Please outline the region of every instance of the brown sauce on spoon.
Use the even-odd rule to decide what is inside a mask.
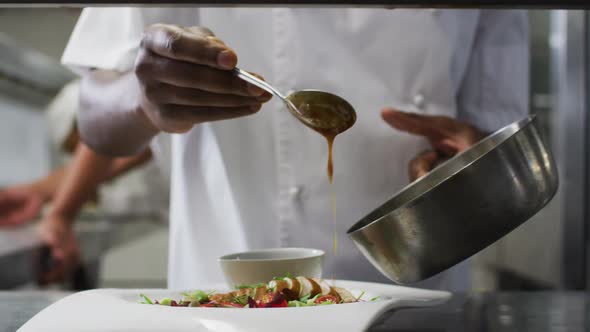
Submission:
[[[325,137],[328,143],[329,150],[328,157],[328,167],[327,167],[330,183],[333,183],[333,166],[332,149],[334,141],[337,135],[352,127],[356,120],[356,114],[352,106],[342,98],[332,94],[318,91],[314,93],[304,90],[290,95],[287,97],[293,104],[298,109],[299,113],[296,117],[304,124]]]

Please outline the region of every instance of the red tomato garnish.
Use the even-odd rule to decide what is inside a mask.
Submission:
[[[284,295],[280,293],[271,294],[265,295],[261,301],[255,301],[251,298],[248,298],[249,308],[267,308],[284,307],[288,307],[288,303]]]
[[[236,303],[230,302],[222,302],[221,301],[220,306],[225,307],[231,307],[240,308],[244,308],[244,306]]]
[[[339,303],[338,302],[338,300],[335,296],[331,295],[323,295],[319,297],[314,301],[315,304],[319,304],[330,301],[331,302],[335,304]]]
[[[275,294],[271,301],[265,304],[264,305],[265,308],[282,307],[288,307],[288,303],[285,297],[282,293],[278,293],[276,294]]]
[[[250,297],[248,297],[248,302],[249,308],[258,308],[259,306],[257,302],[253,299]]]
[[[212,301],[213,302],[204,303],[206,304],[201,304],[200,307],[218,307],[218,304],[217,303]]]

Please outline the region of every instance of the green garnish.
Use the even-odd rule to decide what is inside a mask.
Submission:
[[[289,301],[288,303],[288,307],[301,307],[312,306],[315,304],[309,304],[305,302],[295,300],[293,301]]]
[[[284,277],[273,277],[273,280],[284,280],[286,278],[292,278],[291,272],[290,274],[288,271]]]
[[[369,300],[371,301],[375,301],[379,299],[379,296],[377,296],[371,299]]]
[[[363,291],[355,300],[358,302],[362,297],[365,293],[365,291]]]
[[[182,300],[189,302],[197,301],[198,302],[203,303],[208,301],[209,300],[209,296],[215,293],[215,291],[212,291],[208,293],[205,292],[200,290],[197,290],[190,293],[185,292],[181,294],[185,296],[186,297]]]
[[[160,305],[169,306],[171,305],[172,299],[168,298],[166,298],[162,299],[159,303]]]
[[[312,293],[308,293],[306,294],[299,299],[299,301],[304,302],[308,301],[311,294]]]
[[[141,303],[148,304],[154,304],[151,299],[150,299],[145,295],[144,294],[140,294],[141,297],[144,298],[145,302],[141,302]]]
[[[242,295],[240,296],[236,296],[231,300],[235,303],[242,305],[248,305],[248,295]]]
[[[239,285],[234,288],[238,290],[247,289],[255,289],[261,287],[263,287],[267,284],[263,283],[257,283],[259,284],[249,285]]]

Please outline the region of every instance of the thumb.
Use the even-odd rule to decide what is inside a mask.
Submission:
[[[414,181],[430,172],[434,168],[439,158],[437,151],[424,151],[410,161],[408,172],[410,181]]]
[[[441,121],[440,117],[436,116],[423,115],[412,113],[404,112],[390,108],[386,108],[382,110],[381,114],[384,121],[394,128],[411,134],[423,136],[432,140],[439,140],[446,137],[444,129],[444,125]]]
[[[446,157],[451,157],[458,153],[458,152],[462,150],[460,148],[456,143],[456,142],[451,139],[442,139],[444,140],[432,142],[432,144],[436,151],[440,152],[442,154]]]

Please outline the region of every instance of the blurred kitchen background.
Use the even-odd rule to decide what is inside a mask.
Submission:
[[[75,79],[75,75],[59,65],[59,59],[79,14],[79,9],[0,9],[0,156],[0,187],[8,187],[32,181],[46,175],[50,170],[64,165],[71,155],[65,152],[62,146],[74,124],[73,116],[75,87],[61,91],[64,85]],[[84,266],[64,288],[117,287],[165,287],[167,262],[167,182],[155,164],[151,163],[103,187],[99,192],[99,204],[90,204],[85,207],[77,226],[82,249]],[[36,233],[33,226],[0,231],[0,289],[23,288],[34,288],[34,275],[36,267],[30,264],[38,243],[32,235]]]
[[[474,258],[472,268],[474,290],[500,290],[581,289],[587,286],[587,265],[588,212],[586,208],[590,185],[588,178],[590,147],[588,143],[588,49],[588,15],[582,11],[554,11],[530,10],[531,41],[531,113],[538,114],[546,139],[550,144],[560,167],[561,187],[557,197],[532,220]],[[49,110],[67,106],[68,96],[54,100],[64,85],[76,78],[73,74],[59,65],[59,58],[78,17],[79,10],[62,8],[40,9],[0,9],[0,156],[0,187],[8,187],[37,179],[67,161],[68,156],[60,147],[64,134],[73,123],[70,115],[55,116]],[[78,230],[83,249],[84,267],[65,288],[110,287],[165,287],[167,259],[167,180],[153,163],[107,186],[99,195],[99,205],[88,204],[79,219]],[[33,288],[34,270],[30,263],[38,243],[30,235],[35,232],[31,226],[17,229],[0,230],[0,289]]]

